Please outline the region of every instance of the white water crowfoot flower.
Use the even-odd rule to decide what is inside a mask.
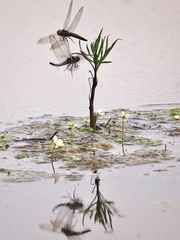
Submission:
[[[96,113],[97,118],[98,117],[101,117],[105,115],[105,114],[100,108]]]
[[[176,120],[180,120],[180,115],[174,115],[174,119]]]
[[[89,118],[85,118],[84,121],[84,126],[87,127],[89,126],[90,122]]]
[[[71,129],[78,128],[78,124],[74,122],[70,122],[68,125],[69,129]]]
[[[120,117],[123,119],[127,119],[129,116],[129,114],[124,111],[121,111]]]
[[[63,141],[61,139],[57,139],[59,138],[55,135],[53,138],[54,148],[57,148],[65,146],[64,145]]]

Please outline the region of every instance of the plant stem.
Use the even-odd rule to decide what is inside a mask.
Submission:
[[[56,173],[55,170],[53,162],[53,159],[51,159],[51,164],[53,171],[53,173]],[[54,144],[52,151],[51,155],[52,154],[53,154],[55,147],[55,146]]]
[[[98,83],[97,76],[97,68],[95,65],[94,72],[93,82],[92,86],[89,100],[89,104],[90,118],[90,127],[94,129],[92,130],[96,130],[96,117],[94,111],[94,103],[95,91]]]
[[[53,171],[53,173],[56,173],[55,170],[53,162],[53,160],[51,160],[51,164]]]
[[[124,142],[124,133],[125,121],[123,117],[122,126],[122,149],[123,155],[125,155]]]

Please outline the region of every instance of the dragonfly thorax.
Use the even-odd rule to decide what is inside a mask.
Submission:
[[[80,57],[78,56],[72,56],[67,59],[68,63],[68,64],[72,64],[76,63],[80,61]]]
[[[71,33],[63,29],[61,30],[60,28],[57,32],[58,35],[63,37],[67,37],[70,36]]]
[[[83,37],[73,32],[70,32],[64,29],[61,30],[60,28],[57,32],[57,36],[58,35],[62,37],[66,38],[70,37],[68,38],[73,37],[75,38],[83,41],[87,41],[88,40]]]

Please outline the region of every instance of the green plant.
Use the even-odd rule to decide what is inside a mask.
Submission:
[[[109,35],[104,37],[102,37],[102,33],[103,29],[102,28],[96,40],[89,45],[91,46],[86,45],[86,51],[83,51],[81,45],[80,41],[79,40],[80,51],[81,55],[88,61],[92,68],[93,69],[89,71],[91,75],[91,77],[87,80],[89,80],[90,92],[89,97],[89,101],[90,121],[90,127],[94,129],[95,131],[96,127],[96,115],[94,109],[94,105],[95,91],[98,84],[98,71],[101,65],[101,64],[110,63],[112,62],[110,61],[105,60],[119,39],[116,39],[109,47]]]

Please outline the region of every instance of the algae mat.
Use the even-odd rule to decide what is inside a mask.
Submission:
[[[0,161],[1,165],[0,174],[1,178],[12,179],[20,181],[29,181],[52,176],[53,171],[63,173],[72,177],[72,170],[77,178],[82,175],[82,170],[87,169],[91,170],[114,167],[121,167],[161,162],[167,160],[180,161],[180,121],[178,116],[180,115],[180,108],[174,109],[159,109],[147,111],[134,111],[126,110],[129,116],[123,125],[121,114],[122,109],[114,110],[110,112],[106,112],[103,116],[99,116],[97,123],[98,127],[95,132],[89,127],[88,118],[78,117],[80,118],[70,117],[66,117],[52,118],[48,120],[34,121],[28,124],[23,124],[19,126],[0,133]],[[58,138],[63,140],[64,146],[58,148],[54,148],[54,143],[50,138],[56,131]],[[50,167],[54,166],[54,170]]]

